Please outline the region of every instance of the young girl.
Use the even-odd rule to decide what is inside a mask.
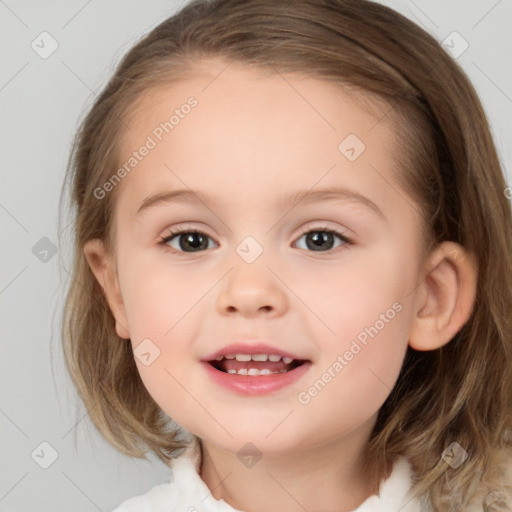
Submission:
[[[76,211],[74,276],[66,303],[63,337],[68,369],[95,425],[111,444],[130,456],[143,458],[150,450],[172,468],[169,481],[121,504],[115,512],[144,511],[496,511],[512,511],[512,220],[505,182],[481,104],[463,71],[430,35],[388,7],[362,0],[303,0],[283,3],[270,0],[195,0],[161,24],[131,49],[83,122],[75,142],[68,178]]]

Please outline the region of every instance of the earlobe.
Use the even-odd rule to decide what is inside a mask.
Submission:
[[[470,318],[476,298],[477,281],[478,275],[476,260],[471,253],[455,242],[444,242],[433,250],[427,259],[425,267],[425,277],[418,288],[416,310],[409,338],[409,345],[414,349],[422,351],[435,350],[448,343]]]
[[[110,309],[114,317],[116,324],[116,331],[118,336],[125,339],[130,339],[128,327],[127,317],[117,275],[114,267],[112,255],[106,249],[104,242],[99,239],[90,239],[84,245],[84,253],[90,268],[103,290]]]

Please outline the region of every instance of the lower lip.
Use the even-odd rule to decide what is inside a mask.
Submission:
[[[279,390],[290,385],[302,377],[308,370],[312,362],[306,362],[291,371],[267,375],[254,376],[231,374],[217,370],[213,366],[206,362],[201,362],[204,366],[206,371],[213,381],[219,385],[229,390],[245,395],[250,395],[254,396],[268,394]]]

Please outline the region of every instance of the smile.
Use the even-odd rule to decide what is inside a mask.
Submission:
[[[236,394],[254,396],[271,394],[290,386],[306,374],[312,365],[312,361],[290,353],[285,352],[280,349],[263,343],[252,344],[234,343],[204,358],[200,362],[214,385]]]
[[[284,373],[291,371],[305,363],[305,360],[298,360],[277,354],[246,354],[241,353],[237,354],[228,354],[224,356],[218,356],[213,360],[207,362],[217,370],[231,375],[254,376],[263,376]]]

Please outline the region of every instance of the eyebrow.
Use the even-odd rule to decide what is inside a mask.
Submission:
[[[337,199],[357,202],[363,205],[386,221],[386,218],[382,211],[375,203],[365,196],[356,191],[346,188],[326,188],[328,189],[310,190],[300,190],[281,197],[280,204],[283,207],[292,207],[299,202],[307,204],[325,200],[332,200]],[[187,203],[187,202],[208,204],[211,199],[203,194],[192,190],[180,189],[179,190],[167,191],[156,193],[144,198],[135,215],[163,203]]]

